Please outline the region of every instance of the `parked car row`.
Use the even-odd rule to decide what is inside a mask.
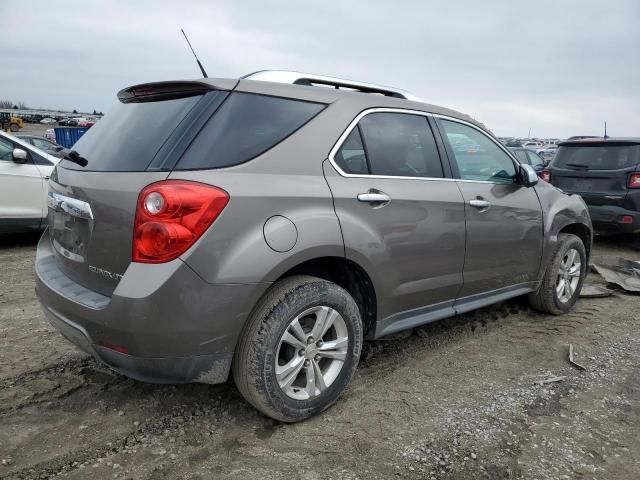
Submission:
[[[544,160],[546,165],[553,158],[557,150],[557,143],[561,140],[553,139],[539,140],[521,139],[500,137],[500,139],[508,148],[522,148],[533,151],[537,154]]]
[[[0,113],[8,114],[14,116],[22,118],[27,123],[54,124],[59,124],[63,126],[78,126],[77,123],[84,122],[96,122],[103,116],[99,114],[88,115],[84,114],[75,114],[52,111],[25,109],[1,109]]]
[[[91,117],[90,118],[80,117],[74,117],[58,121],[58,126],[83,127],[90,127],[94,125],[99,119]]]

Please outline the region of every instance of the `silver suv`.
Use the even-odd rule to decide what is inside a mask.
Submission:
[[[396,89],[301,73],[262,71],[237,80],[209,79],[136,85],[118,92],[119,106],[85,134],[50,176],[48,228],[39,244],[36,258],[37,292],[48,320],[68,339],[106,365],[134,379],[156,383],[225,382],[231,372],[243,397],[268,416],[287,422],[303,420],[328,408],[341,396],[355,372],[364,339],[373,339],[528,293],[534,308],[553,314],[565,313],[575,304],[586,272],[593,228],[582,198],[565,194],[539,179],[529,165],[523,165],[479,123],[458,112],[420,102],[408,93]]]

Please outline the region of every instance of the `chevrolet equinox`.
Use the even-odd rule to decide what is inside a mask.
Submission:
[[[569,311],[577,300],[587,268],[592,239],[591,219],[583,200],[539,180],[531,165],[521,164],[482,124],[456,111],[427,104],[403,90],[328,77],[281,71],[261,71],[242,78],[149,83],[120,90],[118,106],[84,135],[51,173],[48,196],[48,227],[38,246],[36,262],[37,292],[47,319],[71,342],[117,372],[148,383],[223,382],[231,375],[245,399],[269,417],[287,422],[301,421],[328,408],[341,396],[354,374],[364,342],[525,294],[539,311],[557,315]]]

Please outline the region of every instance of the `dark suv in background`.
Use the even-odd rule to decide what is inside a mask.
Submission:
[[[567,195],[537,177],[531,165],[521,163],[480,124],[464,114],[418,101],[413,95],[393,88],[293,72],[260,72],[241,79],[208,79],[138,85],[119,92],[120,107],[88,130],[50,176],[48,229],[39,243],[36,260],[37,292],[48,320],[70,340],[113,369],[142,381],[223,383],[231,373],[243,397],[267,415],[283,421],[298,421],[325,410],[339,398],[354,374],[364,341],[527,294],[535,308],[551,314],[564,314],[575,305],[586,271],[592,236],[588,210],[580,197]]]
[[[588,206],[594,228],[601,231],[640,234],[640,138],[585,138],[566,141],[560,144],[556,155],[542,178],[547,177],[551,183],[566,192],[580,194]]]

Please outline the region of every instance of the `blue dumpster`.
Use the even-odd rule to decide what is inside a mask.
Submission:
[[[55,130],[56,143],[66,148],[71,148],[80,138],[88,129],[83,127],[58,127],[54,128],[54,132]]]

